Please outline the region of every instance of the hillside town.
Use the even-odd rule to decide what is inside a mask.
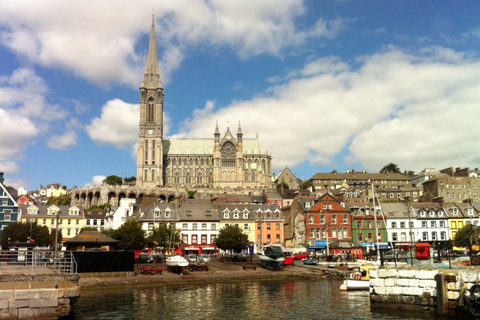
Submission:
[[[471,170],[467,168],[449,168],[442,170],[426,169],[413,177],[400,173],[372,173],[351,171],[343,172],[318,173],[305,182],[298,179],[287,167],[272,183],[277,187],[263,190],[257,195],[250,193],[241,194],[236,190],[223,189],[216,195],[198,197],[199,193],[190,196],[185,192],[168,199],[160,199],[155,193],[138,195],[125,193],[126,186],[111,186],[104,184],[103,188],[110,190],[110,204],[100,209],[92,202],[95,196],[88,188],[82,189],[79,198],[92,201],[75,201],[75,192],[58,183],[53,183],[34,191],[28,192],[22,188],[15,190],[4,185],[4,173],[0,173],[0,224],[2,230],[11,223],[20,222],[47,227],[52,235],[58,228],[64,242],[78,236],[82,228],[94,228],[99,231],[119,229],[128,219],[135,219],[147,235],[163,224],[181,230],[181,243],[176,246],[179,253],[216,253],[220,251],[214,244],[220,230],[231,224],[242,229],[255,253],[267,245],[276,245],[301,251],[332,252],[347,252],[360,258],[365,256],[378,245],[384,248],[395,248],[401,251],[419,242],[428,243],[433,247],[451,247],[451,241],[459,230],[468,225],[478,225],[480,218],[480,203],[477,199],[477,192],[480,188],[479,169]],[[69,198],[65,205],[47,204],[49,199],[63,197]]]

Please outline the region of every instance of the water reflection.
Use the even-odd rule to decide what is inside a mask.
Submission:
[[[76,305],[75,319],[233,319],[284,319],[288,318],[305,319],[425,319],[430,317],[419,317],[419,315],[401,315],[397,313],[372,313],[370,309],[368,292],[364,291],[348,292],[339,291],[340,281],[316,280],[314,281],[262,282],[212,284],[189,286],[113,289],[83,290],[80,300]]]

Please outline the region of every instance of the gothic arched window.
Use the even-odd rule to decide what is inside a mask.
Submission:
[[[149,122],[153,122],[154,120],[154,109],[155,111],[154,99],[152,98],[150,98],[147,103],[146,121]]]

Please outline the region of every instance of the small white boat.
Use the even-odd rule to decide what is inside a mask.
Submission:
[[[369,281],[369,270],[375,267],[373,266],[364,266],[360,268],[360,270],[350,275],[350,278],[345,279],[341,286],[340,285],[340,290],[344,291],[351,290],[367,290],[370,288]]]
[[[189,262],[183,257],[179,255],[174,255],[176,256],[171,256],[166,259],[166,265],[170,267],[187,267],[189,264]]]

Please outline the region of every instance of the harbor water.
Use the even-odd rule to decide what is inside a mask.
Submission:
[[[159,286],[127,288],[83,289],[80,300],[75,304],[74,319],[238,319],[436,319],[428,314],[417,314],[400,313],[393,310],[388,312],[374,312],[370,311],[369,295],[367,291],[357,291],[343,292],[339,290],[340,280],[303,280],[299,281],[289,281],[241,282],[193,285]]]

